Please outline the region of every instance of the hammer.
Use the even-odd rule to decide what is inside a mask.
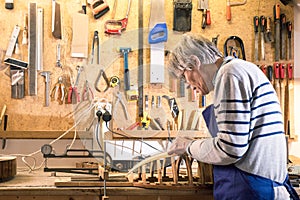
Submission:
[[[51,72],[49,71],[44,71],[40,73],[41,75],[45,77],[45,106],[48,107],[49,105],[49,88],[50,84],[49,86],[50,80],[50,76]]]
[[[119,50],[123,55],[124,59],[124,90],[126,91],[130,90],[130,79],[128,65],[128,54],[131,50],[131,48],[127,47],[120,47]]]

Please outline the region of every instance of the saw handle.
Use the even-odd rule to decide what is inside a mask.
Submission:
[[[274,5],[273,10],[274,17],[274,21],[279,20],[280,20],[280,6],[278,3]]]
[[[231,9],[230,2],[231,1],[227,0],[226,11],[226,17],[227,21],[231,21]]]
[[[110,34],[120,34],[126,29],[128,21],[128,17],[124,18],[120,20],[107,20],[105,23],[105,33]],[[115,28],[109,28],[111,27],[117,27]]]
[[[168,33],[167,32],[167,27],[166,23],[157,23],[150,31],[149,35],[148,40],[150,44],[154,44],[164,42],[168,41],[167,40]]]
[[[258,32],[259,22],[259,17],[258,16],[254,16],[253,20],[254,24],[254,32],[257,33]]]

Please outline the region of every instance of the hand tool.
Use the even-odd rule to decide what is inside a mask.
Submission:
[[[289,133],[289,137],[292,139],[296,138],[295,137],[295,131],[294,116],[294,112],[292,108],[294,108],[294,75],[293,77],[294,72],[294,68],[292,64],[288,62],[287,67],[287,86],[286,103],[287,107],[286,108],[287,118],[287,122],[286,122],[288,126],[287,127],[286,133]]]
[[[113,19],[107,20],[104,25],[105,31],[105,33],[110,34],[120,34],[125,30],[126,30],[127,25],[128,21],[128,18],[130,10],[131,4],[131,0],[128,0],[127,7],[127,9],[125,17],[122,19],[117,20]]]
[[[137,101],[138,107],[138,120],[143,117],[143,101],[144,91],[143,89],[144,85],[143,81],[144,77],[144,66],[143,59],[144,55],[143,51],[144,47],[144,38],[143,34],[144,34],[143,28],[144,30],[143,19],[143,0],[139,0],[138,3],[138,29],[139,27],[138,34],[138,103]]]
[[[27,29],[28,31],[28,15],[26,12],[24,15],[24,24],[22,38],[22,45],[24,45],[28,44],[28,34]]]
[[[1,125],[3,117],[6,111],[7,107],[4,103],[0,116],[0,125]]]
[[[49,90],[50,84],[50,78],[51,72],[49,71],[44,71],[40,73],[41,75],[45,77],[45,106],[48,107],[49,105],[49,96],[50,96],[49,92],[50,88]]]
[[[166,22],[164,14],[164,0],[151,0],[151,5],[149,25],[150,31],[148,37],[148,41],[150,45],[150,83],[154,84],[158,83],[159,84],[164,83],[164,56],[165,58],[164,44],[167,40],[168,33],[167,28]]]
[[[29,64],[28,77],[29,81],[28,94],[32,96],[36,96],[37,94],[37,33],[37,3],[30,3],[29,6],[29,50],[28,54]]]
[[[110,81],[110,87],[114,88],[115,87],[119,85],[120,84],[120,80],[117,76],[113,76],[111,77],[109,83]]]
[[[280,77],[280,71],[279,64],[280,63],[276,62],[273,64],[274,78],[274,87],[278,97],[280,103],[281,103],[280,100],[281,100],[280,95],[280,85],[279,81]]]
[[[129,74],[128,61],[128,54],[131,50],[131,48],[126,47],[122,47],[118,50],[122,53],[124,61],[124,90],[126,91],[130,90],[130,78]]]
[[[70,78],[71,86],[69,87],[68,98],[68,103],[76,104],[78,104],[76,103],[80,101],[80,97],[78,93],[76,83],[75,85],[76,81],[75,82],[74,77],[70,76]]]
[[[279,65],[279,72],[280,80],[279,78],[280,90],[280,101],[281,109],[282,113],[285,113],[285,109],[284,111],[285,105],[285,93],[286,83],[286,79],[285,75],[286,69],[285,64],[281,63]]]
[[[247,0],[242,1],[244,2],[239,2],[233,3],[229,1],[231,0],[227,0],[226,7],[226,19],[229,21],[231,21],[231,6],[238,6],[245,5],[247,2]]]
[[[202,12],[202,24],[201,22],[202,26],[201,24],[202,29],[205,29],[206,25],[210,25],[210,12],[206,12],[208,11],[208,0],[198,0],[198,10],[201,10]]]
[[[191,31],[191,27],[192,9],[193,5],[192,4],[192,0],[174,0],[173,3],[173,9],[174,7],[173,16],[173,30],[175,31],[184,32]]]
[[[241,52],[241,57],[239,56],[237,56],[244,60],[246,60],[245,52],[244,49],[244,45],[242,39],[237,36],[231,36],[228,38],[227,39],[224,44],[224,52],[225,56],[231,55],[233,54],[229,54],[233,49],[229,47],[232,46],[237,47],[238,51],[234,50],[237,52]],[[230,51],[227,50],[229,49]]]
[[[5,57],[11,57],[13,53],[14,48],[19,35],[20,29],[21,28],[17,25],[16,24],[11,35],[8,45],[6,52]]]
[[[269,43],[272,42],[274,42],[274,38],[272,33],[271,30],[271,22],[272,24],[271,20],[272,21],[271,17],[267,17],[266,22],[266,28],[265,37],[265,41]]]
[[[82,101],[86,101],[86,100],[90,101],[94,99],[94,95],[92,90],[89,86],[89,83],[87,79],[85,82],[85,83],[82,94]]]
[[[109,7],[105,0],[94,0],[91,4],[92,12],[95,19],[98,19],[99,18],[109,11]]]
[[[259,40],[258,42],[259,38],[258,32],[259,22],[259,18],[258,16],[254,16],[253,20],[254,24],[255,42],[254,40],[254,61],[257,62],[258,60],[258,44]]]
[[[9,115],[4,115],[4,126],[3,130],[6,131],[7,130],[8,116]],[[2,150],[5,149],[6,145],[6,139],[5,135],[2,139]]]
[[[25,70],[21,68],[13,66],[10,66],[10,70],[11,84],[11,98],[18,99],[24,98],[25,94],[25,83],[24,85]]]
[[[14,51],[16,55],[20,55],[20,49],[18,40],[17,38],[15,45],[15,50]]]
[[[91,60],[91,64],[93,64],[94,58],[95,49],[95,45],[96,45],[97,55],[97,63],[95,64],[100,64],[100,53],[99,40],[98,31],[94,31],[93,41],[92,45]]]
[[[43,14],[44,14],[43,8],[38,8],[37,11],[37,45],[37,69],[38,71],[43,70],[43,52],[44,44],[43,46],[44,36],[44,18]]]
[[[14,8],[14,0],[5,0],[5,8],[11,10]]]
[[[58,67],[62,68],[61,59],[61,45],[59,44],[57,44],[56,49],[56,67]]]
[[[212,42],[216,45],[214,46],[217,46],[219,34],[217,36],[212,38]]]
[[[113,116],[114,116],[118,113],[116,112],[120,109],[117,109],[117,107],[119,103],[122,105],[124,112],[126,120],[128,120],[129,119],[128,114],[128,112],[127,107],[123,98],[123,97],[122,93],[118,91],[115,95],[116,96],[116,100],[115,104],[113,108],[114,109]]]
[[[28,63],[27,63],[23,61],[12,58],[6,58],[4,61],[4,63],[9,65],[11,66],[18,67],[23,69],[27,69],[28,67]]]
[[[52,0],[52,34],[54,37],[54,38],[58,39],[62,39],[61,28],[61,17],[60,8],[60,4],[55,1],[57,0]]]
[[[280,30],[281,34],[280,36],[281,40],[280,45],[281,43],[280,47],[281,45],[281,49],[280,53],[281,51],[280,57],[282,60],[286,60],[287,56],[286,58],[286,36],[287,38],[286,34],[287,30],[286,25],[286,16],[283,12],[281,15],[280,13]]]
[[[278,3],[274,5],[273,10],[274,17],[275,29],[275,61],[279,61],[280,57],[280,6]]]
[[[261,60],[265,60],[265,45],[264,47],[265,42],[264,38],[265,32],[266,21],[266,17],[264,16],[260,16],[260,25],[261,41]]]
[[[65,89],[66,89],[64,84],[63,81],[63,77],[59,76],[61,77],[58,77],[58,81],[57,82],[53,88],[51,92],[51,95],[50,96],[52,101],[56,100],[58,101],[60,105],[64,103],[65,96],[66,92]]]
[[[274,80],[273,82],[273,68],[270,64],[268,67],[267,65],[267,72],[266,73],[267,77],[272,84],[273,84]]]
[[[148,130],[151,120],[151,119],[147,112],[144,111],[143,116],[141,120],[142,131],[143,130]]]
[[[104,90],[102,91],[105,92],[109,89],[110,84],[106,74],[104,70],[102,69],[100,69],[100,70],[94,84],[95,89],[99,92],[102,92],[100,88],[99,89],[99,84],[101,80],[101,78],[102,76],[105,82],[105,86],[106,85]]]
[[[291,44],[292,28],[292,22],[288,21],[286,24],[287,28],[288,39],[287,46],[287,59],[290,60],[292,59],[292,49]]]

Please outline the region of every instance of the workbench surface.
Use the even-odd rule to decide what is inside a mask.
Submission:
[[[26,172],[20,172],[12,179],[8,181],[0,183],[0,200],[8,200],[15,199],[22,200],[33,199],[38,200],[42,199],[69,200],[92,200],[101,199],[100,195],[104,194],[103,187],[56,187],[55,182],[60,182],[69,181],[78,175],[62,173],[58,172],[55,176],[51,176],[50,172],[35,171],[30,173]],[[206,200],[213,199],[211,189],[196,190],[187,190],[179,189],[181,190],[158,189],[148,189],[130,186],[122,187],[106,187],[106,194],[110,200],[135,200],[139,199],[148,200],[189,200],[202,199]]]

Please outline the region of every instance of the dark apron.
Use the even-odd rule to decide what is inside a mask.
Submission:
[[[299,196],[297,194],[295,190],[292,186],[287,175],[284,183],[279,183],[266,178],[248,173],[243,171],[239,169],[233,165],[224,165],[226,166],[215,165],[213,169],[214,179],[214,200],[253,200],[251,199],[259,200],[274,200],[274,191],[273,187],[284,186],[290,194],[290,198],[294,200],[299,200]],[[214,109],[213,105],[209,105],[202,113],[206,123],[208,129],[213,137],[217,136],[218,129],[214,113]]]

